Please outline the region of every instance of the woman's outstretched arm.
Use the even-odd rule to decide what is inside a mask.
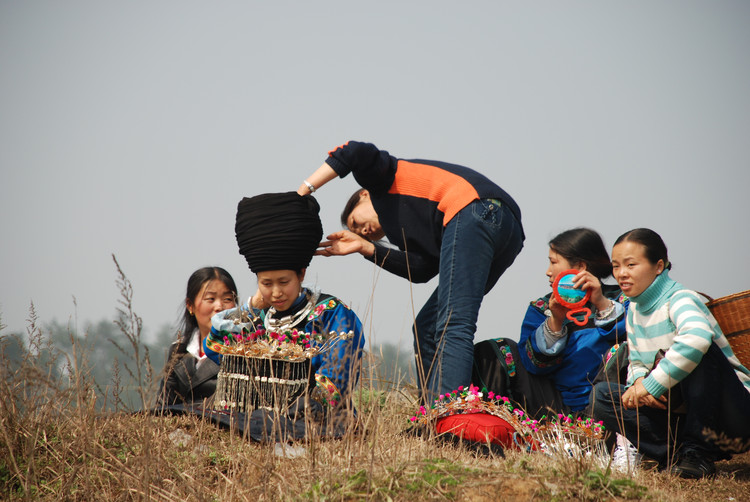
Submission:
[[[338,176],[336,172],[327,163],[323,163],[318,169],[307,178],[303,182],[300,186],[297,191],[298,194],[303,196],[311,193],[319,189],[325,184]]]

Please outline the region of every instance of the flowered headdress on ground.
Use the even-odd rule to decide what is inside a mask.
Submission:
[[[565,453],[572,456],[603,448],[603,439],[604,427],[601,422],[595,422],[589,418],[576,417],[572,415],[554,414],[546,415],[537,420],[529,417],[521,408],[514,406],[510,399],[471,385],[439,396],[430,407],[421,406],[416,414],[410,417],[410,421],[424,426],[433,426],[437,420],[454,415],[473,414],[486,414],[498,417],[508,423],[514,429],[513,442],[517,447],[528,450],[539,450],[549,453]]]
[[[511,423],[519,425],[519,430],[523,429],[522,418],[525,412],[513,407],[508,398],[480,389],[473,385],[466,387],[461,386],[453,391],[439,396],[430,407],[420,406],[418,413],[409,419],[413,422],[426,425],[437,419],[450,415],[480,413],[485,413],[499,417]]]

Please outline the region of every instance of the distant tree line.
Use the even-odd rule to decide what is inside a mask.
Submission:
[[[137,350],[122,332],[116,321],[103,320],[89,324],[80,332],[71,326],[55,321],[42,327],[33,323],[24,335],[0,333],[0,355],[5,370],[11,374],[25,371],[23,377],[34,378],[32,375],[57,383],[61,389],[72,386],[87,386],[96,396],[98,408],[111,410],[122,409],[135,410],[147,405],[154,392],[164,363],[165,351],[173,336],[166,327],[159,331],[154,343],[148,344],[137,341]]]
[[[151,405],[164,367],[167,350],[177,334],[166,324],[146,343],[128,331],[131,326],[122,315],[114,321],[105,319],[87,325],[80,331],[69,325],[54,321],[43,327],[32,326],[27,334],[20,336],[0,332],[0,357],[6,371],[17,371],[24,362],[32,359],[37,368],[43,368],[49,380],[62,386],[87,385],[96,394],[97,408],[109,410],[137,410]],[[371,353],[364,360],[361,382],[382,390],[389,390],[406,385],[412,385],[415,380],[414,360],[412,352],[403,350],[392,344],[386,343],[371,348]]]
[[[2,395],[14,396],[14,405],[23,407],[26,395],[53,390],[59,393],[71,388],[94,398],[96,408],[107,410],[139,410],[153,405],[164,366],[168,348],[178,334],[165,324],[148,343],[144,342],[142,320],[133,310],[133,287],[113,254],[112,256],[117,272],[116,282],[120,295],[114,320],[104,320],[86,325],[81,332],[76,326],[55,321],[41,327],[33,303],[30,307],[28,323],[25,335],[6,334],[0,311],[0,378],[5,384]],[[415,382],[414,355],[391,344],[383,344],[372,349],[371,357],[365,357],[361,381],[384,391]]]

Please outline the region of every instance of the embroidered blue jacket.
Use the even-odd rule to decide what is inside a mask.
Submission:
[[[580,411],[588,405],[592,382],[602,364],[608,350],[616,343],[623,343],[626,339],[626,313],[629,302],[622,294],[619,287],[605,285],[602,289],[605,296],[622,304],[624,308],[622,314],[607,323],[595,322],[593,313],[584,327],[569,321],[565,323],[567,334],[553,348],[553,353],[540,347],[537,331],[546,319],[545,311],[548,307],[550,294],[535,301],[530,304],[523,322],[518,346],[521,362],[530,373],[544,375],[552,380],[561,394],[564,404],[574,411]],[[593,305],[587,305],[594,312]]]
[[[358,364],[364,345],[364,337],[361,322],[356,314],[339,299],[330,295],[321,294],[312,312],[289,329],[311,333],[327,334],[332,331],[337,333],[353,331],[353,338],[336,342],[329,350],[317,355],[311,359],[312,371],[329,379],[343,395],[356,384],[359,375]],[[215,327],[223,318],[220,313],[214,316],[212,329],[204,341],[204,351],[207,356],[219,365],[221,361],[220,346],[224,345],[223,336]],[[279,317],[292,314],[304,307],[305,301],[299,301],[287,312],[281,313]],[[262,328],[267,310],[252,309],[254,313],[260,317],[260,324],[257,328]]]

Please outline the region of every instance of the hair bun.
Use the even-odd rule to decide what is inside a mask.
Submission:
[[[308,266],[322,238],[323,231],[319,215],[320,206],[315,198],[310,195],[300,196],[296,191],[282,193],[268,193],[242,199],[238,205],[236,218],[235,231],[239,251],[245,258],[253,273],[269,270],[300,270]]]

